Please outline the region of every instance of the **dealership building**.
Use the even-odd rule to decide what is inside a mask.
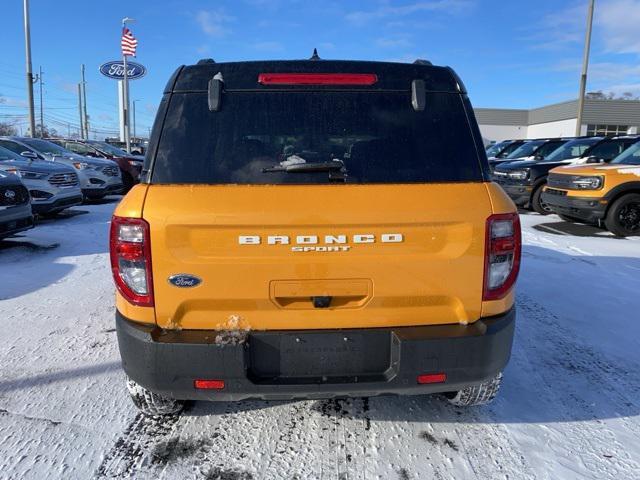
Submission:
[[[485,139],[492,141],[498,141],[508,139],[561,137],[575,135],[577,119],[578,101],[574,100],[528,110],[524,109],[475,108],[475,113],[482,134]],[[635,134],[640,131],[640,101],[630,100],[619,100],[585,99],[581,135],[604,135]]]

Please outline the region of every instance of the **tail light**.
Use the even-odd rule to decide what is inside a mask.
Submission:
[[[485,264],[485,271],[483,300],[498,300],[506,296],[515,283],[519,271],[521,255],[521,231],[519,217],[517,213],[491,215],[487,220],[486,229]]]
[[[112,270],[116,286],[124,298],[131,303],[140,306],[154,306],[152,277],[149,226],[145,220],[134,218],[126,218],[114,216],[111,223],[110,236],[110,254]]]

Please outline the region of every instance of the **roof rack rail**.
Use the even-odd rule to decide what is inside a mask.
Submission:
[[[433,65],[432,62],[429,61],[424,59],[416,59],[413,63],[413,64],[422,65],[429,65],[429,66]]]
[[[215,64],[216,62],[211,58],[206,58],[205,59],[201,59],[197,62],[197,66],[198,65]]]

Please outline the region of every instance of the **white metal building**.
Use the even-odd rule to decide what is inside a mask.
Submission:
[[[521,109],[508,109],[476,108],[475,112],[483,137],[492,141],[498,141],[507,139],[575,136],[577,118],[578,100],[573,100],[529,110]],[[632,134],[638,133],[640,125],[640,101],[624,100],[585,99],[581,135],[595,135]]]

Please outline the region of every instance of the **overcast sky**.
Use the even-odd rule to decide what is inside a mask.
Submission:
[[[466,83],[473,105],[480,107],[528,108],[575,98],[577,94],[587,9],[585,1],[511,0],[351,1],[250,0],[217,1],[191,0],[112,0],[105,2],[70,0],[31,0],[33,67],[45,70],[44,98],[47,121],[63,132],[78,125],[76,88],[82,63],[86,64],[88,107],[93,126],[108,130],[117,130],[117,83],[98,74],[99,64],[119,58],[120,19],[126,15],[138,20],[131,27],[139,42],[137,61],[148,67],[148,76],[132,83],[131,98],[137,101],[138,132],[144,132],[150,127],[164,84],[175,68],[209,56],[217,61],[308,58],[316,46],[322,58],[406,61],[423,58],[455,68]],[[640,93],[640,0],[597,0],[588,90]],[[25,105],[22,0],[3,0],[0,10],[2,15],[0,70],[0,118],[24,121]]]

